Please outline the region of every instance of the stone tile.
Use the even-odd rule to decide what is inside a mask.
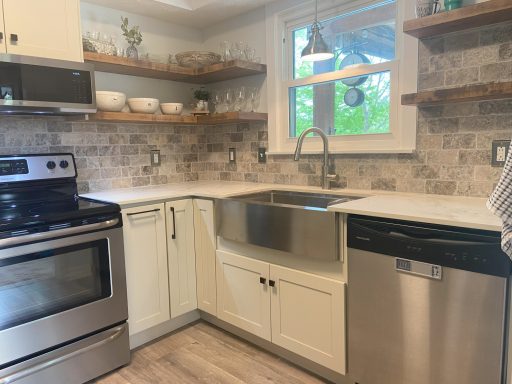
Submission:
[[[460,118],[459,123],[459,132],[470,132],[489,131],[495,128],[496,120],[496,116],[487,116],[473,116],[465,118]]]
[[[448,134],[443,136],[443,149],[468,149],[475,148],[476,144],[476,134]]]
[[[435,165],[425,165],[421,166],[412,166],[412,178],[421,179],[435,179],[439,178],[439,166]]]
[[[480,67],[480,80],[483,82],[488,82],[507,81],[512,79],[512,62],[501,62],[503,63],[488,64]]]
[[[495,26],[484,28],[480,30],[480,45],[484,46],[487,45],[491,45],[508,42],[512,41],[512,23],[502,23]]]
[[[474,168],[470,166],[450,166],[442,165],[440,169],[440,179],[445,180],[466,181],[474,179]]]
[[[454,195],[457,190],[457,183],[454,181],[427,180],[425,186],[425,192],[428,194],[451,195]]]
[[[498,56],[500,61],[507,61],[512,59],[512,45],[511,43],[507,43],[499,46]],[[494,62],[496,61],[495,59]]]
[[[375,190],[396,191],[397,187],[397,180],[394,178],[376,178],[371,181],[371,190]]]
[[[454,86],[472,84],[476,83],[480,81],[480,71],[478,67],[471,67],[469,68],[464,68],[460,69],[448,70],[445,73],[445,86]]]
[[[444,71],[462,67],[462,52],[450,52],[439,55],[430,56],[430,72]]]
[[[488,197],[493,190],[493,184],[489,182],[467,181],[462,181],[458,183],[457,192],[458,195],[480,197]]]
[[[428,131],[430,134],[453,133],[459,130],[459,118],[440,118],[438,119],[432,119],[428,121]]]
[[[462,165],[490,165],[491,161],[491,150],[459,150],[459,163]]]
[[[445,83],[445,72],[440,71],[440,72],[423,73],[419,74],[418,79],[418,86],[419,90],[435,89],[444,87]]]
[[[463,51],[463,56],[462,63],[463,67],[477,67],[486,64],[494,63],[498,61],[498,52],[499,48],[496,44],[491,46],[487,46],[470,49]]]
[[[444,46],[445,52],[456,52],[460,50],[464,50],[473,48],[479,45],[480,35],[478,30],[468,31],[445,35],[444,38]]]

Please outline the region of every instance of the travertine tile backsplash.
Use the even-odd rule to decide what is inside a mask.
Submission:
[[[1,117],[0,122],[0,154],[59,152],[75,152],[79,171],[79,184],[82,192],[114,188],[165,184],[197,180],[224,180],[309,185],[320,185],[321,155],[305,156],[298,162],[294,162],[291,155],[269,156],[267,164],[257,164],[257,150],[259,146],[268,147],[267,128],[261,124],[199,127],[125,124],[104,124],[69,122],[61,118]],[[388,155],[336,155],[332,165],[340,176],[339,187],[453,195],[486,196],[491,192],[503,169],[490,167],[491,141],[510,139],[512,131],[512,100],[501,100],[423,108],[418,110],[417,151],[412,154]],[[512,23],[504,23],[496,26],[427,40],[420,42],[419,89],[434,89],[482,82],[512,80]],[[162,167],[150,167],[150,149],[160,149],[162,153]],[[227,153],[229,147],[237,148],[237,164],[228,164]]]

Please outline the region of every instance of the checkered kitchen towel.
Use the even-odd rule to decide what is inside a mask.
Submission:
[[[497,187],[491,195],[487,203],[487,206],[489,210],[502,219],[503,223],[502,234],[502,241],[501,243],[503,251],[512,258],[512,143],[507,157],[503,172]]]

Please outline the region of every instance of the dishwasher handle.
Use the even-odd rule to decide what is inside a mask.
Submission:
[[[366,239],[370,240],[372,234],[381,237],[386,237],[388,240],[401,242],[406,241],[417,243],[428,243],[432,245],[447,246],[487,246],[500,244],[501,240],[499,235],[491,236],[482,234],[478,234],[455,229],[441,229],[434,227],[427,227],[416,225],[413,223],[407,225],[403,224],[383,222],[374,222],[355,219],[349,222],[349,226],[356,230],[359,234],[367,234]],[[365,236],[359,235],[358,238],[361,239]]]

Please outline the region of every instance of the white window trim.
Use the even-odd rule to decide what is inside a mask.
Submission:
[[[389,62],[311,76],[303,79],[290,80],[290,67],[287,63],[289,44],[287,44],[287,31],[291,25],[304,25],[312,22],[312,16],[314,12],[314,2],[308,1],[297,5],[297,2],[289,1],[278,2],[266,8],[268,73],[267,78],[269,120],[268,124],[269,144],[269,154],[292,154],[295,149],[298,138],[289,138],[289,86],[303,85],[366,74],[371,66],[371,73],[388,70],[397,71],[399,76],[392,76],[390,103],[390,122],[391,132],[386,134],[330,136],[330,153],[411,153],[416,148],[416,107],[401,106],[400,94],[417,92],[418,40],[400,32],[404,20],[414,17],[414,2],[409,0],[397,0],[396,31],[396,59]],[[330,0],[319,2],[319,19],[324,19],[381,2],[383,0]],[[322,152],[323,146],[320,137],[308,137],[303,146],[303,152],[312,154]]]

